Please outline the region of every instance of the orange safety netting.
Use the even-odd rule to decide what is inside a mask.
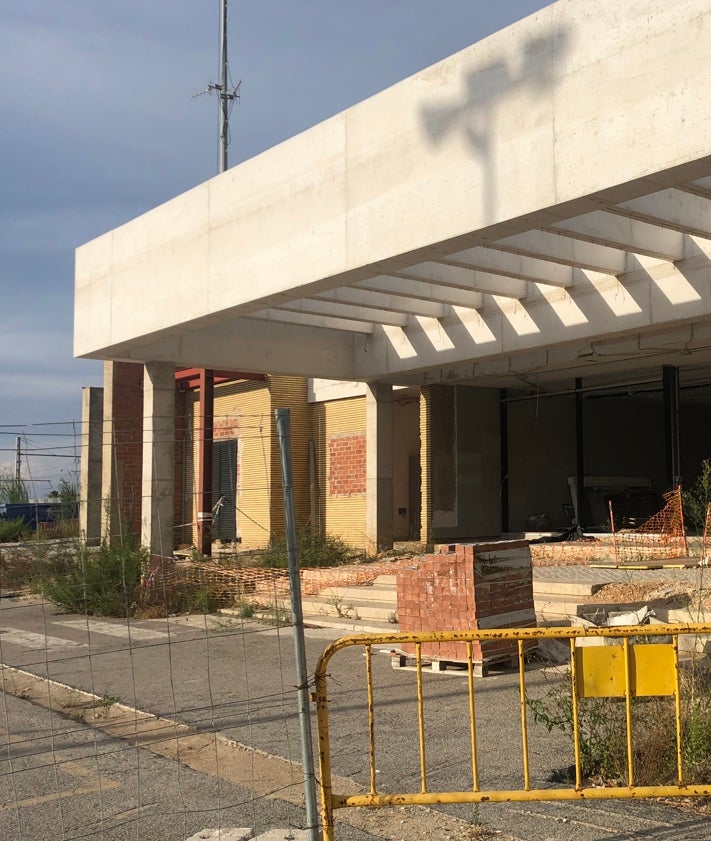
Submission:
[[[288,597],[290,590],[288,570],[253,567],[241,568],[221,565],[217,562],[180,560],[152,556],[151,561],[142,578],[142,604],[163,603],[171,594],[181,591],[193,591],[208,588],[222,608],[249,601],[261,604],[269,604]],[[401,566],[417,566],[417,559],[407,558],[392,560],[339,566],[328,568],[312,568],[299,570],[302,595],[314,595],[327,588],[347,587],[371,584],[380,575],[395,574]]]
[[[616,564],[627,565],[689,556],[683,512],[681,486],[662,495],[665,501],[664,507],[637,528],[616,530],[612,502],[609,502],[610,521]]]

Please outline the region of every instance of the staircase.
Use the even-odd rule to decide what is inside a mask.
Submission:
[[[381,575],[372,584],[350,587],[330,587],[323,590],[316,597],[306,597],[301,601],[305,624],[331,625],[356,630],[374,630],[397,631],[397,596],[395,575]]]

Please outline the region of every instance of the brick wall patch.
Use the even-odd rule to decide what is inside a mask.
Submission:
[[[366,494],[366,439],[364,433],[359,434],[342,434],[329,437],[328,442],[330,460],[329,483],[329,496],[348,496]]]

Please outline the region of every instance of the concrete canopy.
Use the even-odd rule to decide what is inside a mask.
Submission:
[[[711,8],[705,0],[559,0],[554,4],[77,249],[74,352],[79,356],[332,378],[400,383],[475,382],[493,385],[600,375],[667,363],[698,367],[711,364],[711,133],[707,130],[711,95]]]

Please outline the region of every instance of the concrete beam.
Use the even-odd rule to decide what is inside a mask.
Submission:
[[[349,319],[309,314],[287,310],[281,310],[270,308],[255,313],[249,318],[280,323],[287,325],[301,325],[306,327],[329,330],[366,334],[374,333],[373,323],[369,321],[358,321]]]
[[[508,277],[459,267],[437,262],[428,262],[408,267],[393,273],[399,277],[418,280],[489,294],[499,295],[504,297],[519,298],[525,297],[527,293],[527,286],[525,282]]]
[[[685,256],[685,237],[681,232],[616,214],[602,211],[595,212],[557,223],[549,230],[553,233],[562,233],[587,242],[624,250],[672,262],[681,259]]]
[[[483,297],[481,293],[455,287],[444,286],[411,278],[402,278],[390,276],[379,276],[357,283],[358,289],[371,290],[378,292],[392,293],[399,297],[406,297],[418,300],[439,302],[452,306],[460,306],[475,309],[483,305]]]
[[[408,322],[408,315],[404,313],[394,313],[386,310],[365,306],[358,306],[318,299],[302,299],[297,301],[286,303],[280,309],[290,312],[295,312],[351,320],[369,321],[375,324],[387,324],[404,328]]]
[[[657,225],[666,227],[688,234],[711,238],[711,199],[678,189],[668,189],[621,203],[608,209],[612,212]]]
[[[333,379],[353,379],[353,325],[333,319],[345,329],[337,330],[327,319],[293,313],[283,313],[283,319],[277,321],[277,312],[266,316],[261,312],[259,318],[214,319],[203,327],[183,332],[176,329],[145,338],[138,342],[129,342],[113,346],[110,352],[120,359],[143,362],[150,361],[172,361],[177,366],[196,367],[228,370],[235,367],[237,360],[241,370],[286,375],[310,375]],[[267,316],[275,320],[275,328],[269,332],[263,320]],[[297,322],[309,319],[308,329],[304,330]],[[366,323],[364,332],[371,333],[372,325]],[[267,334],[270,341],[264,342]]]
[[[384,293],[360,288],[348,287],[319,294],[317,299],[322,300],[373,307],[382,310],[392,311],[398,313],[406,312],[415,315],[437,318],[445,317],[448,311],[446,306],[441,303],[436,303],[415,297],[409,297]]]
[[[437,259],[449,264],[507,276],[527,281],[565,287],[574,282],[571,267],[540,259],[479,246],[450,254],[445,255]]]
[[[541,230],[533,230],[497,241],[491,244],[492,248],[508,251],[525,256],[533,256],[575,267],[611,274],[622,274],[628,267],[626,251],[599,245]]]

